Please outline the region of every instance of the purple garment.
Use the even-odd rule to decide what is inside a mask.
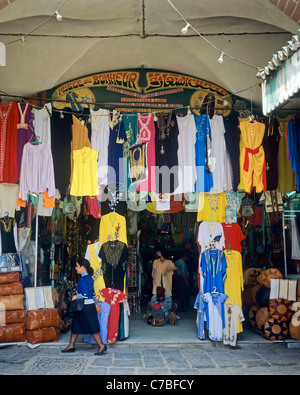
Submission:
[[[42,143],[37,145],[33,145],[30,143],[26,143],[23,150],[19,192],[19,197],[26,202],[27,196],[27,192],[38,193],[42,193],[48,190],[48,197],[55,197],[55,187],[54,172],[52,152],[48,143]]]
[[[34,115],[33,108],[30,103],[17,103],[19,118],[19,122],[17,125],[17,160],[18,176],[20,180],[20,175],[22,156],[24,145],[29,142],[33,141],[34,133],[33,125]]]

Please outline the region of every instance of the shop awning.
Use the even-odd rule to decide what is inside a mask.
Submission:
[[[300,98],[300,28],[297,35],[293,36],[292,40],[288,42],[288,45],[283,47],[277,54],[273,55],[272,59],[264,69],[260,70],[261,76],[263,78],[262,89],[263,115],[269,116],[274,110],[281,108],[287,104],[291,99],[295,100]]]

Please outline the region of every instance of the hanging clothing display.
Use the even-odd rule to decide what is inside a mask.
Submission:
[[[103,190],[101,200],[101,215],[105,215],[109,213],[114,212],[118,213],[120,215],[125,216],[127,212],[126,195],[126,193],[112,186],[106,186]]]
[[[107,303],[102,301],[97,303],[101,310],[99,314],[98,313],[98,318],[100,329],[100,334],[103,345],[107,344],[108,322],[109,317],[111,308],[110,304]],[[92,344],[97,344],[96,341],[91,334],[88,334],[84,336],[84,342]]]
[[[108,326],[107,335],[107,343],[114,343],[117,341],[120,310],[120,303],[123,303],[125,301],[125,297],[124,293],[119,290],[114,289],[110,288],[106,288],[101,290],[101,294],[104,298],[106,303],[110,304],[111,307],[107,325]]]
[[[126,221],[125,217],[115,212],[110,213],[105,215],[101,217],[99,231],[99,241],[106,242],[112,240],[119,240],[127,244],[127,236]]]
[[[15,218],[6,217],[0,219],[0,255],[9,253],[13,254],[18,252],[17,224]]]
[[[198,231],[197,241],[201,248],[202,252],[207,249],[214,247],[221,250],[225,247],[225,242],[224,233],[222,225],[218,222],[211,222],[205,221],[200,224]]]
[[[224,285],[225,290],[224,292],[228,297],[226,303],[233,304],[242,308],[242,292],[244,289],[243,271],[242,264],[242,260],[241,253],[237,251],[233,250],[226,250],[224,251],[226,258],[227,270],[227,274]],[[238,319],[237,333],[241,333],[243,330],[240,319]]]
[[[87,251],[86,249],[85,259],[87,259],[90,263],[91,267],[93,268],[94,272],[92,277],[94,281],[94,289],[96,297],[98,302],[103,301],[103,298],[100,292],[100,291],[106,287],[103,275],[102,266],[102,260],[99,258],[99,254],[101,247],[103,243],[97,242],[92,244],[87,245]]]
[[[17,183],[19,179],[18,173],[17,160],[17,125],[19,121],[19,117],[17,103],[11,102],[5,105],[0,104],[0,182]]]
[[[201,287],[201,292],[204,294],[208,292],[216,291],[224,294],[224,283],[226,279],[227,271],[226,257],[224,252],[218,249],[207,249],[202,252],[199,258],[199,272],[203,277],[203,283]]]
[[[225,239],[224,248],[222,249],[228,250],[233,250],[237,251],[242,252],[241,242],[245,239],[245,237],[243,233],[239,224],[235,223],[222,223]]]
[[[296,118],[295,120],[289,120],[288,123],[287,139],[288,141],[288,156],[293,170],[295,175],[296,191],[300,193],[300,119]]]
[[[193,114],[182,117],[180,116],[176,116],[178,127],[178,149],[177,153],[178,157],[178,186],[175,191],[175,193],[184,193],[193,192],[195,187],[195,183],[197,178],[195,156],[195,152],[196,134],[197,130]]]
[[[72,126],[72,114],[65,109],[63,114],[63,118],[61,118],[60,113],[56,111],[53,111],[50,121],[51,125],[51,150],[53,158],[54,171],[55,179],[55,184],[56,188],[60,190],[62,201],[66,195],[66,190],[70,184],[71,170],[71,160],[70,162],[71,154]]]
[[[155,191],[156,189],[155,169],[156,163],[156,152],[155,148],[156,130],[154,122],[154,114],[146,114],[138,113],[137,117],[139,133],[137,137],[136,144],[139,145],[139,150],[134,155],[133,151],[130,155],[136,161],[134,162],[138,167],[137,171],[140,175],[138,179],[135,177],[135,181],[139,181],[137,185],[136,190],[142,192],[146,191],[148,192]],[[143,166],[146,170],[142,170]],[[132,176],[131,178],[132,182],[133,182]],[[136,157],[138,154],[138,158]]]
[[[17,202],[18,206],[26,207],[27,192],[37,193],[44,193],[44,204],[46,208],[54,207],[55,189],[54,170],[53,159],[50,146],[46,143],[42,143],[35,145],[28,143],[26,143],[23,150],[19,188],[19,192]]]
[[[221,222],[219,223],[225,222],[225,212],[227,205],[227,201],[225,192],[219,193],[221,194],[216,194],[200,193],[199,198],[197,218],[197,222],[204,221],[210,221]]]
[[[235,348],[237,339],[238,329],[239,324],[245,320],[241,306],[236,305],[231,303],[225,303],[224,308],[224,312],[225,326],[223,330],[223,345],[229,345]]]
[[[98,151],[92,149],[88,147],[86,147],[77,150],[73,150],[72,154],[74,162],[70,194],[73,196],[97,196],[99,193],[98,182],[97,165]]]
[[[124,279],[126,267],[128,256],[128,249],[126,244],[121,241],[118,240],[114,241],[109,241],[102,244],[101,248],[98,255],[102,262],[102,269],[104,282],[107,288],[111,287],[119,290],[124,292]]]
[[[225,211],[225,222],[230,223],[236,223],[239,214],[240,206],[240,201],[239,192],[231,191],[227,191],[225,192],[226,196],[227,204]]]
[[[286,193],[291,192],[296,190],[295,179],[295,175],[291,163],[289,159],[288,146],[288,137],[287,139],[288,124],[289,120],[294,119],[293,114],[284,118],[276,117],[279,124],[279,132],[280,136],[279,141],[277,161],[278,167],[278,186],[277,191],[282,193]]]
[[[259,122],[247,120],[247,121],[240,122],[241,136],[245,146],[240,154],[243,162],[242,175],[244,185],[246,193],[251,193],[253,186],[253,177],[255,180],[256,188],[256,192],[260,193],[265,190],[264,179],[265,181],[265,155],[262,143],[265,131],[265,125]]]
[[[209,332],[209,338],[214,341],[222,341],[223,337],[223,329],[225,325],[224,303],[228,297],[222,293],[216,292],[211,293],[205,293],[202,297],[204,301],[207,305],[207,310],[206,317],[208,317],[206,327]]]
[[[141,144],[137,144],[129,149],[129,171],[131,183],[136,185],[136,189],[139,186],[136,184],[148,179],[148,173],[152,170],[147,168],[147,146],[146,142]]]
[[[34,135],[33,123],[34,119],[33,106],[29,103],[17,103],[18,110],[19,116],[19,122],[17,125],[17,159],[18,173],[18,177],[20,176],[20,172],[23,148],[26,143],[33,141]]]
[[[119,111],[114,110],[111,118],[109,114],[109,122],[110,130],[108,150],[108,177],[107,184],[109,185],[124,184],[123,169],[123,145],[127,139],[121,115]]]
[[[122,120],[124,127],[126,135],[126,140],[123,144],[123,159],[124,163],[123,168],[124,172],[123,176],[124,180],[124,190],[126,191],[130,188],[131,182],[129,163],[129,150],[136,142],[139,131],[137,115],[134,111],[131,115],[123,115]]]
[[[227,184],[228,184],[228,174],[226,168],[229,164],[224,161],[227,161],[226,156],[225,131],[224,123],[222,115],[214,115],[212,119],[210,119],[211,136],[212,144],[212,156],[216,159],[216,163],[215,168],[212,174],[213,178],[213,185],[210,192],[215,193],[219,193],[230,189]]]
[[[178,147],[178,135],[179,133],[176,115],[171,112],[168,114],[157,114],[158,119],[155,126],[156,127],[155,144],[155,157],[157,170],[156,177],[156,193],[173,193],[178,186],[178,159],[177,155]]]
[[[77,116],[72,115],[72,130],[71,153],[71,158],[70,156],[71,164],[70,185],[72,186],[73,175],[75,163],[78,159],[79,158],[77,156],[75,161],[74,152],[86,147],[91,148],[91,144],[88,135],[88,130],[84,123],[84,121],[82,121],[76,117]],[[94,177],[94,172],[93,175]]]
[[[209,168],[206,158],[207,139],[211,140],[211,132],[209,119],[208,115],[205,114],[201,116],[194,116],[196,128],[195,158],[197,177],[195,187],[195,192],[209,192],[213,186],[213,182],[212,173]]]
[[[105,109],[100,109],[96,110],[90,109],[91,121],[91,148],[99,151],[98,160],[98,181],[99,185],[107,185],[108,148],[109,142],[110,131],[109,122],[109,111]]]
[[[259,203],[260,204],[265,204],[265,209],[267,213],[274,212],[281,212],[284,210],[283,199],[284,194],[278,192],[271,190],[273,191],[268,191],[263,193],[260,198]]]
[[[51,118],[53,114],[54,116],[54,112],[52,112],[52,105],[51,103],[47,103],[42,107],[44,108],[39,109],[33,108],[33,116],[34,114],[33,125],[35,133],[35,134],[39,141],[47,143],[51,146],[52,133],[51,122]],[[59,112],[58,115],[60,115]]]
[[[267,183],[266,187],[267,191],[276,190],[278,186],[278,166],[277,162],[279,143],[278,121],[273,116],[269,125],[268,126],[268,133],[265,137],[263,141],[263,145],[265,153],[266,167],[266,179]]]
[[[237,191],[240,181],[240,166],[239,162],[240,152],[240,134],[239,121],[237,116],[230,116],[224,118],[225,136],[224,134],[226,144],[226,148],[228,153],[230,163],[230,167],[232,171],[232,187],[233,191]]]
[[[290,231],[291,251],[291,258],[296,260],[300,260],[300,236],[296,221],[294,216],[291,216],[290,221]],[[290,211],[291,209],[293,213],[294,211],[294,204],[291,200],[290,205]]]
[[[16,205],[18,194],[19,185],[17,184],[5,183],[0,183],[0,218],[6,217],[7,216],[11,218],[15,218],[15,210],[19,211],[20,207]]]

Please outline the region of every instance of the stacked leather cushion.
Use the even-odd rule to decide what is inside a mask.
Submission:
[[[17,272],[13,273],[1,273],[0,278],[0,343],[26,342],[26,335],[25,324],[27,317],[27,312],[24,308],[24,290],[21,281],[20,273]]]
[[[26,323],[26,331],[27,341],[32,344],[47,342],[58,341],[60,330],[60,320],[59,313],[58,309],[43,309],[28,311]]]

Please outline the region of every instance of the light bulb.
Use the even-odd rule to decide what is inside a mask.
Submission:
[[[191,115],[191,113],[190,106],[188,106],[187,114],[190,115]]]
[[[224,108],[225,107],[229,106],[228,105],[228,102],[225,98],[223,101]]]
[[[55,13],[57,21],[60,21],[58,22],[62,21],[63,18],[62,15],[61,16],[57,10]]]
[[[23,37],[25,36],[21,37],[21,39],[20,39],[23,45],[25,42],[25,37]]]
[[[156,113],[154,113],[154,118],[153,119],[156,123],[158,120],[158,119],[156,115]]]
[[[219,63],[222,64],[224,60],[224,53],[222,52],[218,60]]]
[[[61,110],[60,114],[60,118],[63,119],[64,119],[64,115]]]
[[[185,35],[185,33],[186,35],[190,26],[189,22],[185,27],[181,29],[181,33]]]

